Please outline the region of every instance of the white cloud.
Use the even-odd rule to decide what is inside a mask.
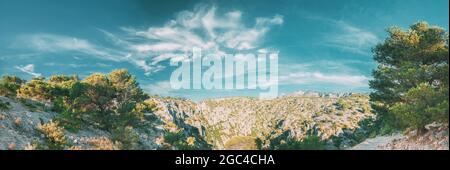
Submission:
[[[350,25],[344,22],[339,22],[340,27],[345,31],[348,33],[337,37],[337,40],[341,40],[345,43],[347,43],[351,45],[356,45],[360,47],[364,47],[363,46],[376,44],[379,40],[377,36],[371,32],[366,30],[361,29]]]
[[[350,87],[367,87],[370,77],[365,76],[360,74],[358,70],[350,67],[343,63],[339,61],[330,62],[328,61],[314,61],[314,62],[299,64],[280,64],[279,81],[279,85],[309,84],[334,85],[344,85]]]
[[[143,85],[143,90],[151,94],[155,94],[164,96],[168,96],[171,95],[172,92],[174,92],[174,89],[170,88],[170,82],[168,81],[159,81],[161,82],[152,83],[154,84]]]
[[[157,51],[173,51],[181,48],[183,47],[179,44],[173,43],[161,43],[152,45],[147,44],[141,45],[136,45],[135,47],[138,52],[142,52]]]
[[[326,45],[342,49],[343,50],[358,54],[369,55],[370,53],[370,48],[377,44],[380,40],[375,34],[369,31],[349,24],[343,21],[339,21],[331,20],[331,23],[335,25],[335,26],[338,31],[335,33],[328,34],[324,37],[325,45]]]
[[[14,67],[25,73],[32,75],[34,77],[40,77],[43,75],[39,73],[36,73],[34,70],[34,66],[35,68],[34,64],[29,64],[25,66],[16,66]]]
[[[364,55],[370,55],[370,49],[380,41],[376,34],[366,29],[361,28],[353,25],[345,21],[322,17],[312,13],[301,11],[305,18],[313,20],[321,21],[331,26],[335,30],[328,33],[324,34],[322,41],[320,44],[336,48],[353,53]]]
[[[204,51],[213,52],[217,54],[223,54],[228,51],[233,52],[240,50],[255,50],[261,45],[263,38],[272,26],[283,24],[283,17],[279,15],[269,18],[256,18],[254,26],[247,26],[241,19],[242,15],[242,11],[231,11],[223,13],[219,13],[215,7],[200,6],[191,11],[183,11],[177,14],[175,18],[169,21],[164,25],[160,27],[150,27],[146,30],[131,28],[121,28],[127,33],[127,39],[139,39],[139,42],[128,42],[134,51],[135,56],[145,59],[151,58],[151,65],[157,65],[163,61],[177,59],[184,54],[189,54],[193,47],[201,48]]]
[[[109,48],[102,46],[94,44],[87,40],[78,38],[60,35],[50,34],[35,34],[31,35],[23,35],[18,38],[16,45],[21,46],[25,46],[32,49],[42,52],[56,53],[69,51],[74,52],[82,53],[90,56],[99,58],[101,59],[119,62],[127,62],[136,66],[142,69],[146,72],[152,72],[161,68],[157,66],[153,67],[147,64],[145,60],[133,57],[127,49],[122,48],[118,47],[117,49]],[[80,58],[77,58],[78,61]]]
[[[335,33],[327,35],[325,38],[326,45],[332,46],[344,50],[355,53],[360,54],[368,55],[370,51],[370,48],[377,44],[380,40],[375,34],[367,30],[362,29],[342,21],[333,21],[339,31]]]
[[[108,64],[100,63],[96,63],[95,66],[100,67],[112,67],[112,65]]]
[[[194,46],[200,48],[205,52],[212,52],[220,55],[227,52],[234,53],[240,50],[258,50],[262,44],[264,37],[270,29],[274,26],[283,24],[283,18],[281,15],[265,18],[263,17],[255,18],[255,23],[249,27],[242,19],[242,12],[237,10],[225,12],[219,12],[215,6],[199,6],[190,11],[182,11],[177,14],[174,19],[168,21],[162,26],[153,26],[146,29],[140,29],[128,27],[120,28],[124,32],[118,33],[112,33],[105,30],[99,29],[112,43],[107,46],[97,45],[85,39],[67,36],[51,34],[38,34],[23,36],[20,38],[21,46],[25,45],[40,52],[60,52],[69,51],[78,52],[108,60],[122,62],[126,61],[145,71],[147,75],[165,69],[161,62],[168,60],[172,61],[181,59],[185,56],[191,54]]]
[[[43,64],[46,66],[53,66],[68,67],[77,68],[88,67],[88,65],[87,64],[83,64],[67,63],[61,63],[50,62]]]
[[[365,87],[367,86],[367,82],[369,79],[368,77],[361,75],[357,75],[335,74],[326,74],[319,72],[302,72],[298,73],[290,73],[286,75],[280,76],[280,83],[285,84],[309,84],[316,83],[327,84],[331,84],[344,85],[352,87]]]
[[[30,48],[43,52],[53,52],[74,51],[84,53],[96,57],[102,57],[100,58],[116,61],[120,61],[122,57],[121,56],[121,52],[111,49],[96,45],[92,43],[87,40],[74,37],[65,36],[52,34],[47,34],[39,33],[41,34],[26,35],[19,37],[19,43],[29,47]]]

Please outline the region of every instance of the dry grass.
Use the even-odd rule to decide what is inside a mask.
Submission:
[[[40,125],[37,127],[40,132],[44,134],[46,138],[50,140],[52,142],[59,145],[63,145],[66,143],[66,139],[64,134],[64,130],[63,128],[59,126],[57,122],[50,121],[49,123],[44,124]]]
[[[119,150],[120,148],[120,144],[116,142],[114,142],[109,139],[105,137],[100,137],[98,138],[90,138],[88,141],[88,143],[92,145],[94,147],[91,149],[96,150]]]
[[[10,143],[8,146],[8,150],[15,150],[16,148],[16,144],[14,143]]]
[[[22,122],[22,119],[20,117],[16,117],[18,118],[15,118],[14,123],[16,126],[20,126]]]
[[[68,151],[69,150],[84,150],[79,146],[73,146],[69,147]]]
[[[37,145],[37,144],[28,143],[24,148],[24,150],[36,150],[38,146]]]
[[[230,150],[255,150],[257,149],[257,145],[254,137],[244,136],[237,136],[233,137],[225,143],[225,149]]]
[[[186,143],[190,146],[194,146],[196,141],[195,137],[189,137],[186,139]]]

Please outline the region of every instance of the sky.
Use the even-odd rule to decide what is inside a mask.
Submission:
[[[176,60],[178,54],[182,53],[187,54],[192,47],[198,47],[207,51],[231,53],[257,53],[263,51],[278,54],[279,71],[278,86],[280,95],[293,93],[297,91],[340,92],[370,92],[368,82],[376,65],[372,58],[371,49],[386,38],[386,29],[392,26],[406,28],[417,21],[426,21],[432,25],[436,25],[448,30],[449,0],[314,0],[248,0],[244,1],[232,0],[221,1],[213,0],[166,0],[162,1],[136,0],[0,0],[0,75],[16,75],[26,79],[38,76],[48,77],[55,74],[77,74],[81,79],[93,73],[107,73],[115,69],[125,68],[135,75],[143,89],[150,94],[187,98],[195,100],[232,96],[257,96],[262,90],[194,90],[188,89],[176,90],[171,88],[169,78],[176,67],[170,66],[170,61]]]

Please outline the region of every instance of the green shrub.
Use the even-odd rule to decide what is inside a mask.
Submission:
[[[25,80],[23,80],[15,76],[3,76],[0,80],[0,96],[13,97],[13,98],[16,97],[17,91],[24,82],[25,84]]]
[[[188,147],[187,143],[182,139],[184,139],[184,135],[180,131],[174,132],[167,131],[164,135],[164,142],[181,150],[190,150],[195,148]]]
[[[32,80],[28,82],[21,86],[18,90],[17,97],[24,99],[28,99],[45,102],[46,101],[51,100],[52,97],[51,92],[51,86],[46,82],[44,78],[33,78]]]
[[[285,141],[285,143],[283,143],[276,147],[276,149],[281,150],[321,150],[325,149],[326,142],[321,140],[320,137],[312,135],[310,135],[299,141],[290,139]]]
[[[23,105],[22,106],[33,112],[44,111],[45,109],[45,108],[44,104],[37,102],[26,99],[21,98],[20,100],[19,98],[19,102]]]
[[[350,106],[347,101],[343,100],[345,99],[340,98],[335,104],[336,105],[338,109],[342,110],[346,110],[350,108]]]
[[[171,146],[175,147],[175,149],[182,150],[193,150],[206,149],[210,149],[209,146],[204,146],[202,142],[204,141],[198,141],[195,137],[184,134],[182,129],[174,132],[172,131],[166,131],[164,134],[164,140],[165,144],[169,146],[169,147],[164,147],[164,149],[170,149],[170,145]]]
[[[423,129],[426,125],[436,121],[439,122],[448,122],[448,100],[445,100],[445,94],[438,89],[436,89],[429,85],[424,83],[419,85],[415,88],[408,91],[404,98],[406,100],[401,103],[396,103],[391,109],[391,111],[394,115],[398,121],[398,123],[406,127],[411,127],[419,130]]]
[[[372,111],[370,105],[368,104],[363,104],[362,108],[362,112],[365,113],[370,113]]]
[[[127,126],[125,127],[117,128],[112,131],[112,139],[120,143],[120,148],[123,150],[134,150],[139,149],[138,146],[139,136],[134,131],[132,126]]]
[[[65,110],[58,115],[57,119],[60,123],[61,121],[61,126],[65,129],[70,132],[78,132],[81,128],[83,124],[82,120],[79,118],[73,116],[77,116],[75,115],[70,112],[69,112],[66,110]]]
[[[2,111],[6,111],[10,109],[10,104],[11,103],[7,102],[0,101],[0,110]]]

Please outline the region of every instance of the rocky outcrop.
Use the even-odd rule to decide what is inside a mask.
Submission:
[[[427,131],[422,134],[418,134],[416,130],[409,131],[405,134],[397,133],[390,135],[379,136],[372,138],[366,140],[355,146],[349,149],[356,150],[449,150],[449,141],[448,132],[449,134],[448,124],[432,123],[425,127]]]
[[[31,143],[35,141],[42,141],[40,134],[36,129],[37,125],[52,120],[56,115],[56,113],[36,111],[31,111],[15,101],[11,99],[4,97],[0,96],[0,101],[9,105],[9,110],[0,111],[0,150],[9,149],[22,149]]]
[[[286,96],[271,100],[264,100],[248,97],[233,97],[207,100],[197,103],[188,100],[178,99],[157,99],[162,107],[156,114],[164,118],[164,122],[173,122],[179,127],[184,129],[186,133],[193,133],[199,138],[204,139],[216,149],[226,149],[225,144],[235,137],[245,137],[264,140],[269,140],[277,135],[268,136],[273,133],[286,134],[292,139],[301,140],[306,136],[312,134],[318,136],[324,140],[327,140],[334,136],[347,136],[354,133],[357,130],[361,130],[360,123],[363,120],[371,119],[375,116],[370,110],[367,96],[363,95],[338,95],[324,97],[307,95]],[[345,109],[340,105],[346,104]],[[354,143],[347,142],[349,146]]]
[[[0,102],[8,104],[8,110],[0,110],[0,150],[11,149],[47,149],[45,148],[36,148],[36,144],[45,143],[45,136],[38,130],[38,126],[55,120],[59,113],[51,112],[44,108],[36,109],[31,109],[32,104],[26,105],[18,100],[5,97],[0,97]],[[169,126],[166,126],[171,122],[176,123],[179,127],[184,129],[191,136],[195,136],[199,134],[197,128],[184,123],[184,119],[190,117],[176,107],[179,104],[166,100],[158,99],[160,109],[156,112],[157,120],[148,121],[142,123],[143,125],[128,129],[125,133],[132,134],[135,139],[135,149],[158,149],[162,147],[162,139]],[[120,144],[114,143],[114,134],[108,131],[89,125],[85,125],[74,131],[64,130],[63,133],[65,139],[68,144],[64,149],[120,149]],[[178,107],[187,108],[183,105]]]
[[[196,148],[201,148],[203,149],[210,148],[209,144],[204,140],[205,132],[205,127],[198,121],[193,121],[194,115],[199,114],[197,104],[189,100],[184,99],[168,98],[164,98],[156,97],[151,99],[154,100],[157,105],[157,109],[154,113],[159,119],[162,123],[156,128],[165,132],[174,132],[181,131],[182,135],[187,137],[191,137],[195,138],[195,142]],[[171,145],[172,149],[177,149],[172,146]]]
[[[427,131],[422,134],[417,134],[417,129],[409,132],[401,138],[395,139],[389,143],[385,145],[380,146],[379,149],[392,150],[449,150],[449,129],[448,124],[433,123],[426,126],[425,127]]]
[[[404,137],[402,134],[397,134],[399,133],[395,134],[382,136],[379,136],[372,138],[366,140],[348,149],[353,150],[381,150],[383,146],[384,146],[390,143],[395,140],[398,140]]]

